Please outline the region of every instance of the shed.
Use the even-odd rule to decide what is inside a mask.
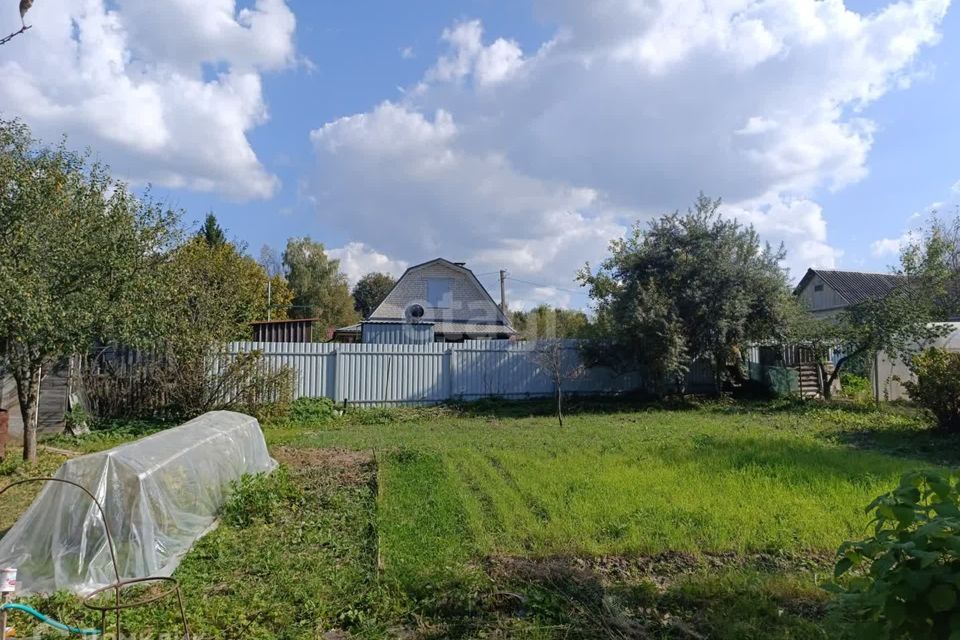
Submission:
[[[876,355],[871,373],[874,395],[879,400],[893,401],[910,398],[902,382],[917,380],[905,361],[895,355],[881,352]],[[931,347],[942,348],[951,352],[960,352],[960,322],[929,323],[928,326],[944,326],[948,329],[945,335],[922,346],[917,346],[917,351]]]
[[[313,326],[317,318],[308,319],[297,319],[262,321],[252,323],[253,341],[258,342],[303,343],[313,342]]]

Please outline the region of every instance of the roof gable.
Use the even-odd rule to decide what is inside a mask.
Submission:
[[[424,272],[442,272],[458,279],[471,293],[471,307],[467,309],[457,309],[452,312],[453,317],[439,317],[440,314],[431,314],[429,309],[424,321],[439,320],[459,322],[463,313],[470,312],[470,321],[485,324],[506,326],[512,332],[510,321],[472,271],[464,266],[442,258],[435,259],[409,267],[401,276],[387,295],[369,316],[369,320],[403,320],[403,313],[407,306],[414,303],[424,303],[425,295],[415,281],[425,277]]]
[[[798,296],[808,285],[814,277],[818,276],[842,298],[850,304],[857,304],[866,300],[884,296],[897,287],[906,282],[906,277],[898,274],[811,269],[807,271],[793,292]]]

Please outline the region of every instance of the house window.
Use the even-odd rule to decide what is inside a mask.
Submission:
[[[818,284],[814,286],[814,291],[817,292],[822,292],[824,288],[824,285],[822,284]]]
[[[427,281],[427,301],[428,305],[434,308],[450,308],[452,300],[451,290],[452,286],[452,280],[448,278],[429,278]]]

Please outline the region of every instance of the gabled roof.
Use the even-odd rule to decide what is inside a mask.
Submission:
[[[393,292],[405,277],[413,271],[435,264],[439,264],[453,270],[461,273],[470,279],[485,296],[489,303],[496,309],[498,320],[504,326],[508,329],[510,334],[514,332],[510,320],[486,289],[471,270],[465,267],[464,263],[450,261],[443,258],[436,258],[425,262],[408,267],[401,276],[397,280],[392,288],[380,303],[370,314],[369,318],[374,318],[380,308],[390,297]]]
[[[885,296],[892,290],[906,282],[906,277],[897,274],[814,269],[810,268],[795,289],[793,294],[798,295],[809,283],[814,276],[818,276],[839,295],[850,304],[856,304],[869,299]]]

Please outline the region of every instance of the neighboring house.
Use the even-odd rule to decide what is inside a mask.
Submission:
[[[516,335],[506,315],[470,270],[465,265],[439,258],[408,268],[384,299],[364,322],[335,330],[334,340],[345,342],[392,343],[459,342],[470,339],[509,339]]]
[[[810,268],[795,289],[794,293],[811,313],[818,318],[830,318],[845,308],[873,298],[882,297],[904,282],[906,277],[894,274],[814,269]]]

